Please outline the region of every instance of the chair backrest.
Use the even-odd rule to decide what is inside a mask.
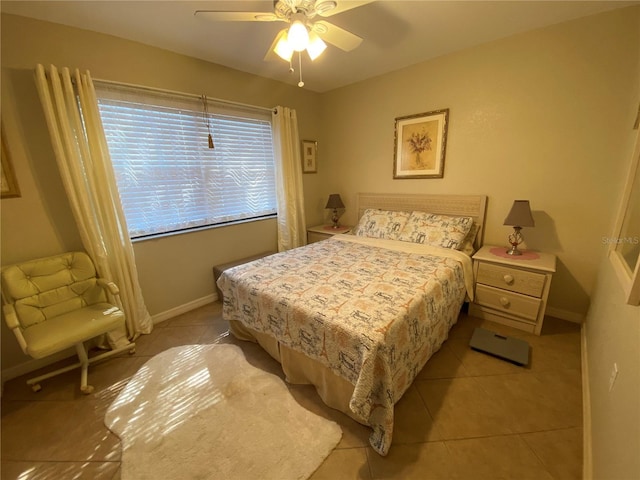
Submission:
[[[90,257],[85,252],[70,252],[62,254],[3,267],[1,275],[2,294],[5,302],[13,303],[20,325],[24,329],[65,313],[98,303],[107,301],[104,291],[97,283],[96,270]]]

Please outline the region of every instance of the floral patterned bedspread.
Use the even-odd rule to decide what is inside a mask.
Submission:
[[[355,386],[349,408],[373,429],[370,440],[374,449],[383,456],[388,453],[392,439],[394,406],[429,359],[440,347],[457,318],[467,290],[471,296],[471,261],[467,255],[453,250],[390,240],[383,240],[339,234],[333,238],[281,253],[229,269],[217,280],[224,297],[223,315],[225,319],[239,321],[251,329],[271,335],[284,345],[318,361]]]

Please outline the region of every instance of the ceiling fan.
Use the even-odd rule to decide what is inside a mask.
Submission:
[[[253,22],[283,22],[288,23],[289,27],[283,29],[276,36],[264,59],[272,60],[278,56],[290,63],[290,71],[293,72],[291,60],[295,52],[299,53],[306,50],[312,61],[322,54],[327,46],[325,41],[345,51],[350,51],[358,47],[363,39],[355,34],[322,19],[317,19],[331,16],[372,2],[374,0],[352,0],[339,2],[331,0],[274,0],[274,12],[265,12],[196,10],[194,15],[206,17],[214,21]],[[302,87],[304,83],[301,77],[298,86]]]

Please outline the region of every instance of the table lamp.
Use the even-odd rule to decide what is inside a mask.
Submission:
[[[525,240],[521,232],[522,227],[533,227],[535,225],[528,200],[515,200],[508,215],[504,221],[504,225],[513,226],[514,231],[508,238],[511,248],[506,253],[510,255],[522,255],[522,252],[517,247]]]
[[[338,219],[339,221],[338,210],[340,208],[344,208],[344,205],[339,194],[330,194],[328,201],[325,208],[328,209],[333,209],[332,218],[331,216],[332,222],[332,228],[336,229],[339,228]]]

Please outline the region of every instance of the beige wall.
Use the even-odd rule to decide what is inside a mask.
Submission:
[[[549,303],[551,314],[577,320],[586,314],[603,248],[602,237],[609,234],[620,178],[625,175],[626,149],[638,104],[637,71],[639,59],[638,8],[611,12],[520,35],[436,59],[324,94],[322,123],[325,128],[325,148],[332,189],[342,194],[347,202],[345,220],[354,220],[353,197],[357,191],[385,192],[487,194],[489,198],[485,243],[504,245],[511,230],[502,224],[514,199],[530,199],[537,227],[523,229],[529,248],[558,254],[558,270],[552,281]],[[450,121],[443,179],[392,180],[395,117],[441,109],[450,108]]]
[[[620,284],[608,258],[602,258],[597,286],[592,297],[592,305],[585,325],[589,380],[586,386],[590,401],[590,435],[592,451],[591,461],[594,479],[636,479],[640,473],[640,347],[640,307],[626,305]],[[609,380],[615,362],[619,372],[613,388],[609,392]]]
[[[94,78],[111,80],[197,94],[266,107],[284,105],[297,109],[301,137],[322,140],[319,118],[320,96],[315,93],[163,50],[109,36],[11,15],[2,15],[1,36],[2,90],[2,121],[22,196],[14,199],[3,199],[1,220],[2,238],[0,249],[2,265],[82,247],[57,169],[33,78],[33,69],[37,63],[88,69]],[[212,265],[276,248],[276,220],[267,220],[134,243],[134,247],[142,291],[150,314],[159,315],[213,294]],[[19,350],[12,335],[2,321],[2,369],[11,367],[28,359]],[[317,175],[304,175],[307,206],[312,221],[321,219],[322,211],[315,209],[323,169]]]
[[[640,473],[640,387],[640,306],[627,305],[620,282],[608,256],[603,252],[599,270],[597,284],[591,297],[591,304],[584,327],[585,350],[587,363],[586,368],[588,384],[583,386],[589,402],[590,408],[586,430],[589,434],[588,455],[592,479],[616,479],[637,478]],[[620,214],[619,210],[624,186],[629,179],[621,178],[615,213]],[[634,157],[633,145],[629,145],[626,167],[627,172],[632,163],[640,160]],[[613,386],[610,390],[610,378],[615,363],[619,373]],[[640,62],[636,62],[636,91],[640,90]],[[637,130],[628,132],[640,142],[640,136]],[[636,28],[640,32],[640,16],[636,16]],[[608,235],[612,237],[618,233],[612,229]]]

